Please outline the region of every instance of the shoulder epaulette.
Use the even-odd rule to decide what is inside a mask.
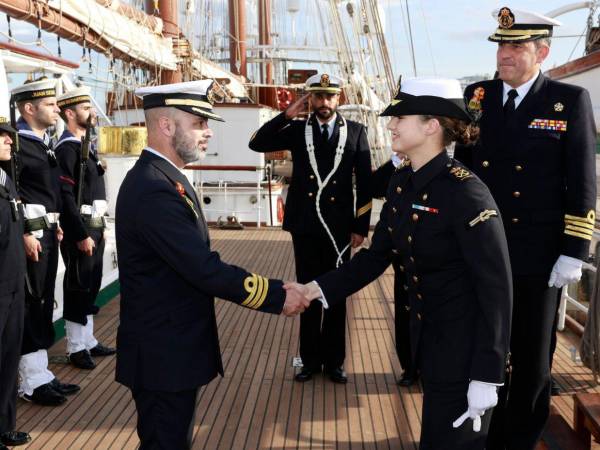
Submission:
[[[463,181],[472,177],[472,174],[466,169],[462,167],[458,166],[451,166],[449,173],[453,179],[454,179],[458,181]]]

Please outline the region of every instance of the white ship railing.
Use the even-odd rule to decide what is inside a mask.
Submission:
[[[271,191],[272,189],[271,170],[270,165],[261,166],[241,165],[188,165],[183,169],[188,170],[215,171],[248,171],[257,173],[256,190],[256,197],[257,201],[255,206],[250,210],[246,211],[242,210],[230,210],[227,208],[228,204],[228,192],[243,189],[235,186],[236,182],[219,181],[216,187],[223,192],[224,209],[220,209],[203,207],[203,210],[219,213],[230,213],[234,215],[237,213],[251,213],[256,211],[256,225],[259,229],[261,225],[261,211],[263,208],[261,205],[262,181],[262,177],[259,172],[266,172],[268,183],[268,204],[270,215],[271,225],[273,224]],[[200,197],[202,198],[203,194],[204,184],[209,184],[202,181],[200,184]]]
[[[564,286],[561,291],[561,296],[558,314],[559,314],[557,326],[558,330],[563,331],[565,327],[565,323],[567,314],[567,309],[569,305],[578,310],[583,312],[587,315],[589,308],[568,294],[568,286]],[[586,269],[594,273],[596,273],[598,269],[595,265],[585,262],[584,261],[582,269]],[[600,240],[600,232],[594,230],[594,237],[596,240]],[[600,255],[596,255],[596,264],[600,264]]]

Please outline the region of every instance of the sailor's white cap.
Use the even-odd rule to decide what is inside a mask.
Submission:
[[[19,102],[30,100],[34,100],[47,97],[56,97],[56,80],[52,79],[43,79],[37,81],[26,83],[13,89],[11,92],[12,101]]]
[[[89,87],[83,86],[71,90],[60,95],[57,99],[57,104],[61,109],[76,105],[77,104],[87,102],[91,102],[91,91]]]
[[[136,89],[135,94],[143,98],[143,108],[148,109],[160,107],[173,107],[192,114],[220,121],[225,121],[212,111],[214,102],[213,91],[214,80],[210,79],[193,81],[155,86],[150,86]]]
[[[340,93],[343,86],[343,82],[342,79],[334,75],[332,75],[325,73],[320,74],[316,74],[308,78],[305,85],[305,90],[309,92],[339,93]]]
[[[553,32],[553,27],[563,25],[557,20],[535,12],[520,10],[512,10],[506,6],[493,11],[492,16],[498,20],[498,27],[493,35],[489,36],[488,40],[495,42],[512,42],[516,43],[551,37]]]
[[[466,110],[462,90],[459,81],[455,79],[446,78],[418,77],[404,80],[399,83],[391,103],[380,115],[385,116],[426,115],[432,115],[456,118],[468,122],[472,120]]]

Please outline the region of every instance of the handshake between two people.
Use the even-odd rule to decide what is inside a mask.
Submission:
[[[292,317],[305,311],[309,307],[311,302],[322,296],[321,291],[317,284],[313,282],[305,284],[294,282],[288,282],[283,285],[283,287],[286,291],[286,297],[282,312],[285,316]]]

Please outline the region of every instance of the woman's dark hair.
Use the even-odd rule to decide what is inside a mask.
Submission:
[[[426,115],[423,116],[424,120],[435,119],[439,122],[443,130],[443,145],[447,146],[453,142],[465,145],[473,145],[479,139],[479,127],[477,126],[458,119],[441,116]]]

